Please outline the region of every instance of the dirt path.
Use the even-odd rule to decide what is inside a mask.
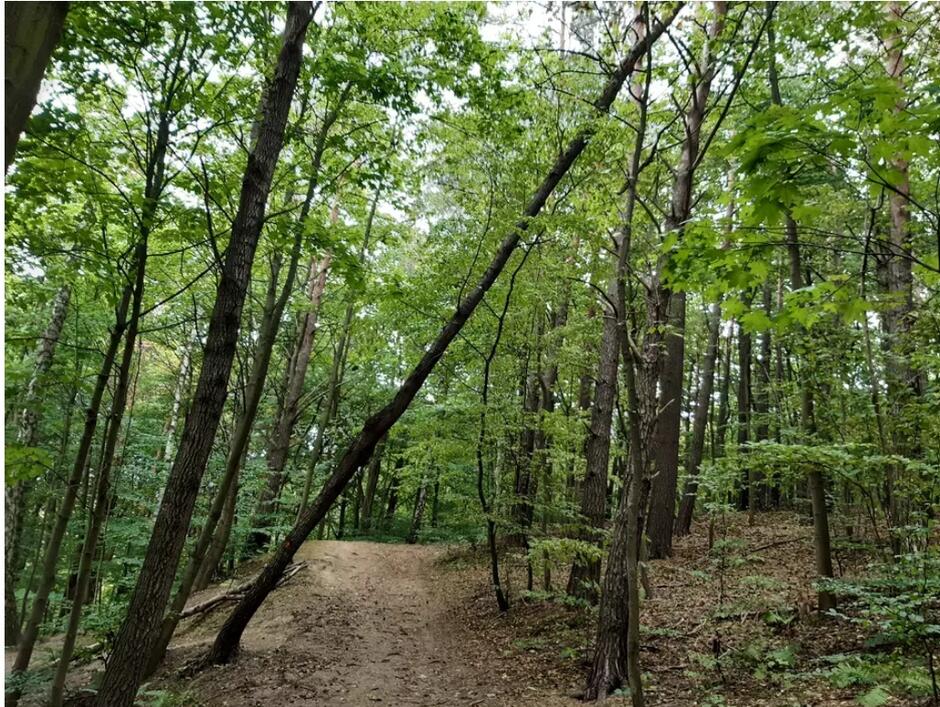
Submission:
[[[512,684],[478,647],[461,640],[463,630],[448,600],[446,587],[434,583],[439,547],[324,541],[307,543],[297,554],[297,560],[307,561],[307,567],[269,598],[245,633],[240,657],[234,665],[207,671],[184,686],[207,705],[540,705],[569,703],[556,695],[538,694],[531,688]],[[193,653],[204,646],[227,612],[220,610],[187,626],[172,646],[177,656]]]

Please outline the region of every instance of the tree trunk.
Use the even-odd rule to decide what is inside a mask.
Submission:
[[[751,379],[752,340],[750,333],[744,330],[739,321],[738,328],[738,353],[737,420],[737,439],[738,453],[742,459],[746,459],[747,447],[750,437]],[[738,510],[744,511],[749,509],[752,492],[750,472],[746,465],[741,472],[738,502]]]
[[[370,461],[367,471],[367,477],[366,486],[361,511],[361,527],[362,531],[368,533],[372,527],[372,518],[375,495],[379,479],[382,459],[387,441],[387,435],[378,443]]]
[[[526,350],[523,382],[521,386],[522,404],[522,428],[519,440],[519,452],[516,458],[512,515],[515,526],[513,539],[527,550],[529,546],[529,534],[533,519],[535,492],[535,480],[533,476],[533,462],[536,440],[536,424],[534,419],[537,415],[540,407],[539,362],[540,356],[541,316],[536,314],[534,337],[536,343],[535,350]]]
[[[715,439],[712,446],[712,459],[718,459],[723,457],[725,453],[725,446],[730,417],[731,360],[732,356],[732,342],[730,334],[726,340],[725,350],[723,357],[717,416],[715,427]]]
[[[416,495],[415,504],[411,526],[406,540],[408,544],[416,544],[418,536],[422,523],[427,500],[427,491],[428,481],[425,475],[421,481],[420,486]]]
[[[76,586],[63,643],[62,651],[51,686],[50,703],[53,707],[58,707],[63,703],[66,677],[78,634],[83,606],[87,600],[99,538],[110,506],[111,475],[123,417],[125,412],[137,339],[145,280],[148,235],[146,231],[136,249],[135,258],[136,269],[132,309],[126,333],[121,361],[114,390],[102,460],[97,473],[94,507],[88,521],[79,563]]]
[[[404,458],[400,456],[397,460],[393,468],[389,485],[387,505],[384,517],[383,524],[385,529],[389,528],[393,522],[397,508],[399,498],[400,480],[400,471],[404,465]]]
[[[599,610],[598,625],[593,664],[584,696],[585,700],[603,699],[613,691],[629,683],[632,696],[642,704],[643,695],[638,662],[639,646],[639,584],[637,579],[638,551],[639,483],[644,475],[642,453],[638,447],[631,445],[631,459],[630,468],[615,520],[608,565],[604,576],[603,597]]]
[[[29,448],[36,447],[39,441],[40,407],[39,391],[52,364],[55,351],[64,326],[71,293],[70,286],[62,286],[54,297],[51,319],[41,338],[36,357],[34,370],[27,387],[17,435],[17,446]],[[5,646],[15,646],[19,640],[21,626],[15,598],[15,589],[19,579],[21,542],[26,501],[32,486],[31,481],[23,480],[5,487]],[[6,10],[8,19],[11,12],[8,6]]]
[[[590,424],[585,450],[586,465],[585,476],[581,486],[581,503],[580,510],[585,526],[579,536],[582,541],[599,543],[607,516],[607,488],[610,448],[610,432],[616,392],[619,349],[619,328],[622,324],[621,312],[616,308],[618,283],[625,277],[627,239],[621,234],[618,238],[617,259],[608,284],[603,312],[603,328]],[[601,568],[599,559],[577,557],[572,565],[566,592],[594,604],[597,602]]]
[[[661,402],[655,442],[655,469],[650,491],[650,506],[648,522],[649,558],[660,559],[671,555],[677,489],[685,339],[686,298],[684,292],[668,293],[668,323],[673,330],[665,338],[665,355],[660,374]]]
[[[174,387],[172,407],[164,429],[165,444],[159,448],[156,457],[157,464],[171,457],[174,451],[176,442],[176,433],[183,408],[183,403],[190,383],[192,371],[192,355],[197,337],[197,332],[194,325],[193,331],[187,343],[183,345],[181,352],[180,368]]]
[[[350,296],[346,309],[340,337],[334,356],[327,388],[327,402],[321,409],[317,424],[317,435],[308,466],[297,517],[298,519],[307,505],[312,487],[315,470],[321,459],[325,444],[327,431],[338,409],[353,319],[356,311],[356,300]],[[378,189],[374,196],[366,224],[363,240],[358,257],[360,264],[364,263],[367,254],[378,201],[380,193]],[[262,508],[259,503],[259,515]]]
[[[267,485],[256,511],[253,527],[265,527],[285,482],[284,473],[290,447],[291,437],[297,420],[300,402],[318,323],[319,312],[331,262],[331,256],[328,252],[320,261],[311,261],[308,283],[309,308],[304,314],[288,373],[288,379],[283,404],[280,409],[267,456]],[[262,548],[268,541],[267,532],[253,535],[251,543],[254,549]]]
[[[758,383],[753,400],[753,411],[756,417],[754,433],[756,441],[765,441],[769,439],[769,421],[771,386],[770,365],[771,367],[772,342],[770,329],[765,329],[760,336],[760,357],[757,367],[757,377]],[[758,508],[766,509],[769,501],[769,489],[764,475],[756,470],[752,469],[752,489],[751,508],[752,512]],[[769,283],[765,283],[762,289],[763,308],[768,319],[772,316],[772,295]],[[750,520],[753,524],[753,514]]]
[[[889,194],[890,226],[888,243],[884,248],[885,287],[890,305],[883,318],[885,361],[885,376],[890,423],[888,427],[894,453],[909,458],[921,457],[919,436],[921,427],[914,405],[923,394],[924,376],[913,364],[912,358],[916,346],[910,334],[915,320],[912,261],[912,245],[909,224],[910,177],[908,160],[900,154],[892,156],[890,163],[899,178]],[[886,72],[902,93],[892,110],[897,115],[907,110],[904,79],[905,69],[902,30],[905,10],[900,3],[892,1],[887,6]],[[904,469],[893,464],[886,472],[885,490],[888,523],[893,529],[910,523],[908,504],[898,497],[896,482]],[[891,532],[892,555],[897,556],[904,551],[902,534]]]
[[[49,605],[49,596],[55,584],[56,568],[62,545],[83,478],[87,480],[88,464],[100,412],[102,398],[110,378],[117,352],[128,324],[127,318],[134,287],[126,285],[116,311],[116,322],[110,334],[108,343],[85,416],[83,432],[51,535],[44,554],[40,579],[29,617],[24,627],[11,673],[23,672],[28,668],[39,630]]]
[[[718,344],[721,320],[720,305],[716,303],[709,308],[707,325],[708,329],[707,346],[702,367],[702,374],[696,401],[692,430],[692,436],[687,461],[687,476],[684,490],[677,517],[675,532],[679,537],[690,533],[698,485],[697,476],[703,458],[706,428],[714,386],[714,372],[719,350]]]
[[[829,525],[825,496],[825,482],[819,469],[813,468],[808,473],[808,484],[813,512],[815,557],[817,574],[824,578],[831,578],[833,574]],[[792,290],[800,290],[804,285],[798,229],[795,221],[788,212],[785,223],[788,255],[790,268],[790,285]],[[814,401],[812,383],[805,364],[800,367],[801,423],[805,436],[810,440],[815,436]],[[769,58],[768,71],[772,102],[778,105],[782,105],[776,66],[775,37],[773,27],[769,22],[768,26]],[[825,611],[835,607],[835,596],[826,590],[817,593],[819,610]],[[774,10],[775,3],[768,3],[766,10],[769,17]]]
[[[665,260],[661,259],[654,279],[659,301],[665,305],[656,315],[665,319],[653,319],[651,324],[659,326],[667,325],[669,330],[665,338],[665,359],[660,365],[661,411],[657,425],[655,444],[655,469],[650,490],[650,504],[648,522],[649,556],[654,559],[671,556],[677,493],[683,374],[684,370],[686,301],[685,292],[675,292],[660,283]],[[680,238],[691,213],[695,169],[702,156],[700,152],[701,131],[715,70],[713,43],[724,27],[727,3],[715,2],[715,18],[709,25],[699,64],[703,69],[695,84],[691,102],[685,116],[685,137],[674,180],[670,209],[664,225],[664,233],[678,231]]]
[[[358,437],[354,440],[340,460],[315,501],[303,511],[294,527],[278,547],[272,559],[257,577],[252,587],[236,607],[222,628],[206,660],[211,663],[228,663],[236,654],[243,631],[258,608],[273,588],[294,554],[309,534],[324,517],[332,504],[355,473],[368,459],[378,441],[404,413],[434,367],[502,271],[528,227],[529,221],[539,214],[551,194],[587,145],[597,128],[596,121],[584,127],[559,156],[523,212],[523,217],[503,240],[496,254],[475,289],[460,302],[455,312],[387,405],[366,421]],[[660,36],[675,16],[674,12],[663,22],[657,22],[648,36],[635,44],[622,61],[593,105],[600,114],[607,112],[636,63],[646,53],[648,45]]]
[[[54,49],[59,42],[69,5],[67,2],[11,2],[4,5],[5,24],[5,173],[13,161],[18,141],[36,101],[41,82]]]
[[[145,559],[121,629],[119,633],[97,697],[98,706],[125,707],[133,702],[147,663],[140,658],[151,654],[184,544],[201,481],[223,409],[253,260],[264,219],[266,202],[283,141],[289,110],[300,70],[304,39],[312,14],[312,5],[291,1],[275,74],[263,96],[254,147],[250,151],[242,186],[238,211],[234,220],[207,337],[203,365],[174,465],[170,472]]]
[[[197,592],[203,590],[209,585],[219,569],[224,553],[229,541],[234,523],[238,493],[238,478],[237,475],[232,484],[224,505],[222,515],[217,526],[210,545],[201,564],[191,591]]]

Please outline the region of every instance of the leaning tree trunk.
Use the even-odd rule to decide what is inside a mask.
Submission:
[[[211,582],[219,568],[230,539],[235,517],[238,494],[238,476],[236,475],[229,490],[219,522],[216,527],[214,535],[196,576],[193,586],[192,591],[197,592],[206,588]]]
[[[366,421],[360,433],[341,458],[315,501],[303,513],[222,627],[206,660],[211,663],[228,663],[236,654],[242,633],[254,614],[274,587],[296,551],[324,516],[358,469],[367,461],[378,442],[407,409],[428,376],[502,271],[528,227],[530,220],[539,214],[551,194],[585,148],[598,128],[596,120],[581,129],[558,158],[524,210],[523,217],[503,240],[496,254],[475,289],[460,302],[455,312],[387,405]],[[639,59],[646,53],[648,45],[659,37],[678,12],[677,8],[664,22],[658,22],[650,34],[634,45],[608,81],[593,107],[598,113],[606,113]]]
[[[68,2],[5,2],[5,172],[13,160],[18,141],[36,101],[40,85],[53,51],[59,41],[69,6]]]
[[[267,484],[251,527],[265,527],[268,523],[268,517],[271,513],[284,484],[284,472],[290,448],[291,437],[297,420],[300,402],[318,323],[318,318],[331,261],[331,255],[327,254],[319,261],[311,261],[308,284],[309,309],[304,315],[289,368],[285,395],[271,440],[267,456]],[[252,545],[257,548],[263,547],[268,539],[266,532],[252,538]]]
[[[53,707],[58,707],[63,703],[66,678],[77,638],[83,606],[86,602],[102,528],[109,509],[111,486],[111,475],[131,380],[131,372],[137,340],[145,281],[144,277],[147,254],[147,233],[137,246],[135,256],[136,270],[132,309],[124,343],[124,348],[113,395],[107,434],[102,455],[102,460],[97,473],[94,506],[89,518],[82,546],[76,584],[61,654],[51,686],[50,703]]]
[[[62,545],[83,478],[87,478],[87,470],[103,397],[109,381],[119,346],[128,325],[127,319],[134,287],[129,284],[124,287],[121,299],[116,309],[116,322],[110,333],[108,343],[85,416],[84,426],[73,466],[68,478],[60,507],[44,553],[39,583],[28,620],[25,624],[11,673],[20,673],[28,668],[41,625],[49,605],[49,597],[55,583],[57,565]]]
[[[97,705],[112,707],[132,705],[147,663],[140,659],[152,651],[188,530],[198,491],[223,409],[240,325],[240,319],[274,172],[281,151],[288,115],[301,67],[303,44],[312,15],[312,5],[291,1],[275,73],[262,98],[256,141],[248,157],[238,210],[234,220],[207,337],[204,358],[193,403],[185,424],[177,457],[170,472],[141,571],[97,697]]]
[[[823,578],[831,578],[833,574],[830,533],[825,495],[825,481],[820,470],[814,467],[808,472],[808,485],[814,522],[814,547],[817,574]],[[785,221],[787,248],[790,270],[790,286],[793,291],[802,289],[804,285],[798,227],[791,214],[787,212]],[[804,363],[800,368],[801,425],[805,435],[809,438],[815,437],[814,394],[811,378]],[[772,25],[768,25],[769,63],[768,67],[771,98],[774,104],[782,105],[776,66],[775,36]],[[824,611],[835,608],[835,596],[830,592],[821,590],[817,594],[819,610]],[[769,18],[774,10],[775,3],[768,3],[766,10]]]
[[[70,286],[63,286],[58,291],[54,299],[51,319],[41,338],[33,373],[28,384],[22,410],[16,444],[22,447],[36,447],[39,440],[40,404],[39,393],[44,377],[51,367],[55,351],[64,326],[71,293]],[[21,542],[26,501],[31,485],[27,480],[5,485],[5,645],[10,646],[18,644],[21,625],[15,598],[15,589],[19,578]]]
[[[346,308],[339,341],[336,347],[327,385],[327,401],[322,407],[317,422],[317,435],[309,461],[297,514],[298,519],[307,505],[312,487],[315,470],[321,459],[326,443],[326,434],[338,410],[353,321],[356,310],[356,300],[351,296]],[[373,198],[358,256],[359,263],[364,264],[368,250],[380,191],[377,190]],[[276,496],[270,496],[271,489],[269,487],[267,501],[272,504]],[[259,503],[259,518],[263,517]]]
[[[245,393],[245,404],[236,424],[230,445],[222,480],[216,492],[209,513],[190,558],[184,569],[180,583],[161,626],[161,632],[150,657],[147,674],[151,674],[161,662],[192,589],[207,552],[215,536],[215,531],[238,475],[240,465],[246,453],[266,380],[273,349],[283,312],[292,293],[302,244],[299,228],[293,243],[287,274],[279,295],[277,287],[281,261],[279,252],[274,258],[257,345]]]

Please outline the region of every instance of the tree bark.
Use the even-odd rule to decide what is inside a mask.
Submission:
[[[306,29],[312,18],[312,5],[291,1],[276,69],[262,100],[256,141],[249,154],[241,194],[207,335],[203,365],[176,459],[171,470],[144,562],[95,702],[103,707],[125,707],[132,704],[147,664],[141,658],[152,651],[188,530],[198,491],[222,412],[235,351],[242,309],[276,163],[280,154],[290,106],[299,75]]]
[[[4,5],[5,24],[5,172],[13,161],[18,141],[36,102],[41,82],[53,52],[60,38],[69,6],[69,2],[11,2]]]
[[[206,660],[211,663],[228,663],[236,654],[242,633],[250,620],[274,586],[298,548],[321,520],[357,470],[367,461],[378,441],[404,413],[434,367],[502,271],[528,227],[530,220],[539,214],[551,194],[582,152],[597,129],[596,122],[583,127],[556,160],[524,210],[523,217],[503,240],[496,254],[475,289],[460,302],[455,312],[388,404],[365,422],[362,430],[343,455],[315,501],[303,511],[297,523],[278,547],[272,559],[259,574],[252,588],[237,606],[222,628]],[[650,33],[629,51],[605,86],[593,107],[600,113],[607,112],[636,63],[646,53],[648,45],[659,37],[678,12],[678,8],[663,22],[657,22]]]

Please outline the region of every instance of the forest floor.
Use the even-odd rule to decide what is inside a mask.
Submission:
[[[543,568],[536,568],[536,592],[527,592],[523,556],[506,551],[502,569],[514,603],[508,615],[499,615],[489,583],[487,558],[481,547],[383,544],[360,541],[308,542],[296,555],[308,564],[268,600],[246,631],[238,662],[171,685],[205,705],[475,705],[543,707],[575,706],[589,665],[596,611],[572,604],[546,586]],[[863,675],[838,688],[829,674],[834,665],[854,666],[855,657],[874,651],[865,645],[866,635],[851,623],[819,618],[814,612],[812,527],[794,513],[761,513],[750,526],[746,514],[728,514],[713,526],[697,524],[692,535],[677,541],[673,558],[648,564],[652,595],[643,605],[642,656],[648,704],[680,707],[696,705],[848,707],[872,690]],[[228,612],[223,608],[189,620],[172,648],[170,671],[204,651]],[[850,575],[860,571],[871,556],[852,546],[836,546],[838,572]],[[919,702],[878,693],[872,704],[913,705]],[[565,586],[566,570],[558,567],[548,585]],[[220,591],[214,587],[191,601],[200,601]],[[622,696],[607,704],[626,705]]]
[[[240,655],[233,665],[208,669],[184,679],[179,671],[206,651],[231,607],[230,602],[185,620],[171,646],[163,672],[149,687],[153,704],[258,706],[303,705],[482,705],[498,707],[573,707],[589,666],[596,611],[573,603],[550,588],[565,585],[566,569],[556,567],[546,589],[543,568],[535,572],[536,592],[526,592],[526,570],[521,554],[504,553],[503,574],[514,604],[507,616],[498,613],[488,579],[488,567],[483,548],[465,545],[408,545],[353,541],[308,541],[296,554],[304,567],[268,599],[245,631]],[[643,602],[642,660],[648,705],[713,707],[899,705],[928,704],[893,690],[864,697],[883,683],[868,660],[880,652],[854,624],[814,615],[812,528],[793,513],[763,513],[749,526],[746,514],[729,514],[712,528],[698,523],[691,536],[677,540],[673,558],[648,564],[652,596]],[[857,547],[836,546],[837,571],[849,575],[859,572],[871,557]],[[213,597],[250,577],[260,560],[245,567],[239,578],[193,596],[191,606]],[[71,685],[87,684],[102,663],[98,659],[72,672]],[[626,705],[626,699],[615,696],[608,705]],[[833,670],[841,670],[842,679],[833,679]],[[888,649],[880,657],[893,660]]]
[[[179,687],[203,704],[240,706],[301,705],[546,705],[570,704],[549,687],[518,684],[492,660],[492,646],[470,635],[458,610],[462,605],[449,580],[445,546],[384,544],[368,542],[320,541],[306,543],[294,557],[307,565],[264,604],[244,634],[238,659],[233,665],[206,670]],[[189,619],[171,647],[168,672],[205,650],[226,615],[224,608]],[[215,587],[191,599],[192,605],[220,591]]]

